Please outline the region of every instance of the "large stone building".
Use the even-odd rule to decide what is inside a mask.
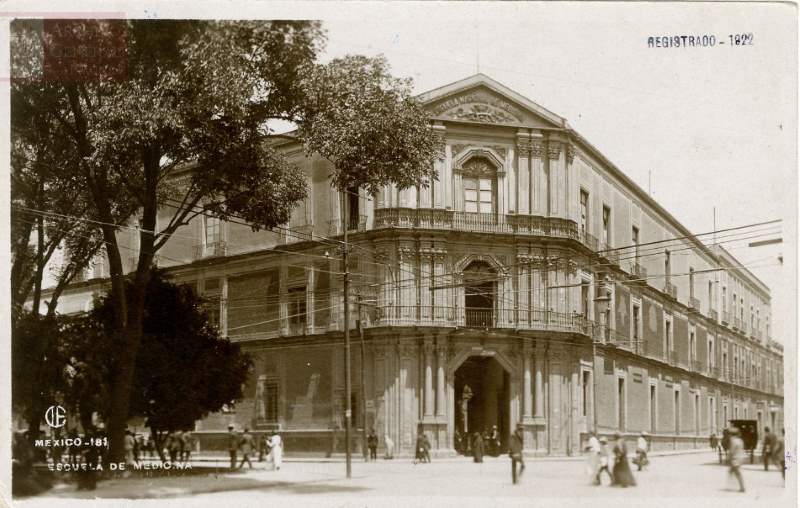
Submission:
[[[286,153],[307,172],[310,194],[285,228],[254,233],[245,225],[202,216],[183,229],[160,251],[158,260],[175,279],[193,285],[210,300],[209,311],[223,333],[253,354],[255,368],[243,401],[196,424],[198,433],[210,447],[230,422],[256,430],[281,429],[290,453],[342,451],[344,443],[332,444],[334,429],[342,429],[345,397],[351,397],[355,424],[391,437],[401,452],[411,453],[418,428],[427,433],[437,453],[453,452],[455,434],[498,427],[504,441],[517,423],[524,425],[527,451],[555,455],[578,453],[590,430],[651,433],[654,448],[705,446],[710,432],[720,432],[730,419],[751,419],[780,428],[783,424],[783,349],[771,339],[769,289],[708,236],[695,237],[560,117],[481,74],[420,95],[445,146],[434,166],[439,179],[428,188],[401,190],[389,186],[373,197],[356,188],[340,196],[328,183],[328,161],[305,157],[300,146],[285,144]],[[351,244],[353,393],[345,394],[341,246],[343,227],[348,227]],[[84,310],[105,273],[101,262],[90,278],[62,295],[62,310]],[[135,261],[136,238],[130,234],[131,267]]]

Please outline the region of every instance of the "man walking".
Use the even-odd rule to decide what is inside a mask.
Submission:
[[[768,471],[769,463],[773,456],[776,443],[776,437],[771,431],[769,427],[765,427],[764,430],[765,432],[763,440],[762,451],[764,467],[764,471]]]
[[[742,475],[740,469],[745,457],[744,446],[743,442],[740,436],[740,432],[738,428],[734,427],[730,430],[729,449],[730,463],[729,476],[734,476],[737,480],[740,488],[739,492],[745,492],[745,489]]]
[[[375,434],[375,430],[371,429],[369,434],[367,438],[367,443],[369,451],[369,460],[373,461],[377,460],[377,453],[378,439]]]
[[[648,445],[646,437],[648,433],[642,431],[639,436],[637,440],[636,456],[635,463],[638,467],[638,471],[641,471],[643,467],[647,465],[648,463],[647,453],[648,449]]]
[[[239,446],[239,438],[238,434],[234,430],[234,425],[228,425],[228,447],[230,458],[230,466],[231,470],[236,470],[237,454]]]
[[[242,459],[240,464],[239,469],[243,468],[245,462],[247,462],[251,470],[253,467],[252,463],[250,460],[250,455],[254,452],[255,444],[253,436],[249,432],[249,428],[245,427],[244,432],[241,438],[240,443],[240,447],[242,451]]]
[[[509,454],[511,459],[512,471],[512,483],[516,484],[521,477],[525,469],[525,466],[522,453],[524,440],[523,435],[523,426],[519,424],[510,439]],[[517,464],[519,464],[519,472],[517,469]]]

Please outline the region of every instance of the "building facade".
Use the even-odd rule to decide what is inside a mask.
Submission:
[[[730,419],[752,419],[779,429],[783,424],[783,349],[770,337],[770,290],[709,236],[693,235],[558,116],[481,74],[420,95],[445,146],[434,165],[438,179],[426,188],[399,190],[389,185],[373,197],[358,189],[340,194],[329,186],[327,160],[305,156],[300,146],[284,145],[287,155],[307,172],[310,194],[285,227],[253,233],[248,226],[201,216],[177,233],[160,251],[158,261],[174,279],[192,285],[209,300],[209,314],[225,335],[252,353],[255,367],[243,400],[197,424],[198,435],[212,448],[218,445],[229,422],[257,430],[281,429],[289,453],[334,453],[344,450],[341,434],[346,397],[351,397],[354,425],[391,438],[400,453],[412,453],[417,432],[427,432],[436,454],[453,453],[456,436],[497,427],[504,442],[517,424],[523,424],[528,453],[559,455],[579,453],[590,431],[651,434],[654,449],[705,446],[710,433],[720,433]],[[345,393],[341,240],[346,226],[350,242],[352,393]],[[83,281],[60,298],[62,311],[84,310],[106,273],[100,260]],[[128,243],[135,266],[136,239],[132,232]]]

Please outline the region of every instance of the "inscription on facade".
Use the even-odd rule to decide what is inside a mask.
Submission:
[[[445,116],[456,119],[486,122],[491,123],[507,123],[522,122],[523,114],[520,109],[504,101],[482,92],[475,92],[449,99],[437,105],[433,110],[433,114],[437,116]]]

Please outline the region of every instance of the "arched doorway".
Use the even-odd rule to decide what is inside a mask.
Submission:
[[[507,448],[510,424],[510,374],[496,358],[489,356],[470,356],[454,371],[455,416],[454,420],[455,428],[462,437],[461,452],[470,453],[471,437],[477,432],[491,433],[495,426],[499,432],[500,446],[495,450],[487,446],[484,453],[499,453]],[[454,447],[458,448],[458,443],[454,443]]]
[[[496,272],[488,263],[481,261],[473,261],[464,270],[464,293],[465,325],[469,327],[489,328],[495,326],[495,314]]]

